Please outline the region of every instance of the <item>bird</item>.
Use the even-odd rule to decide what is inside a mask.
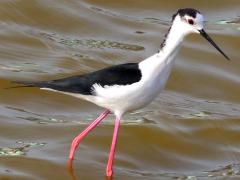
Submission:
[[[172,17],[171,25],[165,36],[163,41],[160,45],[159,50],[151,56],[137,63],[128,63],[116,65],[84,74],[46,81],[15,81],[23,87],[36,87],[45,90],[61,93],[85,100],[95,104],[106,109],[105,111],[78,135],[72,140],[69,156],[69,162],[73,161],[75,152],[78,146],[85,136],[98,125],[109,113],[113,113],[115,116],[115,121],[111,147],[106,168],[106,177],[113,177],[113,165],[121,118],[125,113],[139,109],[144,107],[154,100],[165,86],[182,43],[184,39],[187,35],[192,33],[199,34],[207,40],[214,47],[228,60],[231,60],[229,58],[209,36],[204,29],[204,17],[198,10],[191,8],[178,9]]]

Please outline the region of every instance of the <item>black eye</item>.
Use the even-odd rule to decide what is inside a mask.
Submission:
[[[192,19],[188,19],[188,23],[191,25],[195,24],[194,23],[194,21]]]

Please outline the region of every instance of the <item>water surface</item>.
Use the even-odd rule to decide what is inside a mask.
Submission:
[[[206,17],[206,30],[230,58],[230,62],[226,60],[202,38],[196,35],[190,35],[184,43],[164,92],[158,96],[155,101],[145,108],[128,114],[123,118],[119,136],[114,169],[115,173],[114,179],[135,180],[141,180],[176,179],[180,180],[211,179],[240,179],[240,56],[239,52],[240,40],[240,6],[239,1],[232,0],[228,1],[195,2],[186,0],[182,1],[134,0],[111,1],[81,0],[54,0],[50,1],[44,0],[25,1],[21,0],[0,1],[0,123],[0,179],[73,179],[66,166],[69,148],[72,139],[88,125],[103,110],[90,103],[60,94],[40,90],[33,88],[4,89],[15,85],[10,81],[23,80],[46,80],[74,75],[89,72],[112,65],[130,62],[138,62],[155,53],[158,49],[170,24],[172,14],[179,8],[186,7],[193,7],[200,10]],[[114,116],[111,115],[84,140],[78,149],[74,163],[74,175],[76,179],[104,179],[106,164],[112,136]]]

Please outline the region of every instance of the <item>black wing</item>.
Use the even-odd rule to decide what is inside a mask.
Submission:
[[[140,81],[142,75],[138,65],[138,63],[126,63],[128,64],[123,64],[110,67],[90,73],[76,76],[69,77],[61,79],[53,80],[49,81],[29,82],[20,81],[16,82],[19,83],[23,84],[28,87],[32,87],[49,88],[60,91],[68,92],[73,93],[78,93],[86,95],[92,95],[92,86],[96,83],[102,85],[100,86],[110,85],[108,86],[115,85],[127,85]]]

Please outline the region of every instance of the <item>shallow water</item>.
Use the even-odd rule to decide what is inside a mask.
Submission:
[[[130,62],[139,62],[157,51],[170,24],[172,14],[180,7],[193,7],[198,9],[206,16],[206,30],[232,60],[227,61],[203,39],[196,35],[189,36],[184,43],[164,92],[152,103],[147,107],[124,116],[120,132],[114,169],[114,179],[128,180],[139,179],[149,180],[164,179],[192,180],[201,179],[240,179],[240,55],[239,51],[240,41],[240,6],[239,1],[213,1],[209,2],[175,1],[161,2],[157,0],[144,1],[140,0],[105,1],[87,0],[83,1],[71,0],[67,1],[61,0],[37,0],[33,1],[9,0],[0,2],[0,123],[0,179],[104,179],[106,165],[113,129],[113,118],[112,114],[84,140],[78,149],[74,163],[74,175],[69,172],[66,167],[69,148],[72,140],[83,128],[103,110],[90,103],[60,94],[31,88],[5,89],[14,85],[11,81],[22,80],[46,80],[89,72],[111,65]]]

